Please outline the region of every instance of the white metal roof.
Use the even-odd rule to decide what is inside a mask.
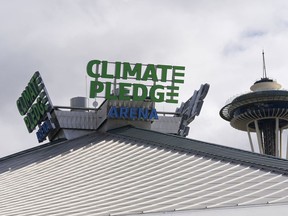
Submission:
[[[140,139],[133,135],[129,137],[117,132],[101,134],[97,133],[70,141],[46,145],[0,160],[0,215],[46,215],[64,216],[89,215],[129,214],[168,211],[175,211],[197,209],[209,209],[217,207],[256,205],[264,205],[276,203],[288,203],[288,176],[279,172],[274,173],[272,167],[270,171],[248,165],[203,155],[170,148],[162,144],[162,147],[152,144],[146,136],[150,135],[155,139],[163,140],[163,136],[171,138],[170,142],[176,140],[171,136],[151,131],[143,131],[144,136]],[[131,129],[130,133],[140,133],[142,129]],[[186,143],[193,145],[194,141],[181,138]],[[208,149],[213,150],[213,145],[202,143]],[[276,158],[267,157],[272,163]],[[288,164],[286,160],[280,162]],[[125,132],[129,133],[129,129]]]

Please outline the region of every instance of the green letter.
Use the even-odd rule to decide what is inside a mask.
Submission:
[[[29,119],[28,116],[25,116],[24,119],[25,124],[29,133],[30,133],[34,130],[31,129],[31,124]]]
[[[114,78],[119,79],[121,78],[121,64],[123,63],[119,62],[115,62],[115,74]]]
[[[92,61],[88,62],[86,69],[88,75],[93,78],[98,78],[100,76],[99,73],[98,68],[101,63],[101,61],[97,60],[90,60]],[[93,66],[96,65],[97,69],[96,68],[96,73],[93,73]]]
[[[130,83],[119,83],[119,100],[130,100],[130,96],[128,95],[130,91],[129,90],[129,89],[124,88],[127,87],[131,87],[132,84]]]
[[[23,105],[22,107],[21,99],[23,102],[23,98],[21,97],[17,100],[16,104],[17,102],[17,107],[20,114],[23,116],[25,113],[23,110]]]
[[[113,75],[111,74],[107,74],[107,69],[108,71],[107,66],[108,68],[108,62],[106,61],[102,61],[102,72],[101,77],[104,78],[108,78],[112,79],[113,77]]]
[[[166,82],[167,80],[167,71],[168,69],[172,69],[172,66],[168,65],[157,65],[157,69],[158,68],[162,69],[161,76],[161,82]]]
[[[34,90],[36,89],[33,88],[33,83],[29,83],[27,87],[26,88],[30,93],[31,98],[32,100],[32,104],[34,102],[38,95],[38,92]]]
[[[178,103],[178,100],[176,100],[173,98],[179,96],[179,94],[174,92],[175,90],[179,90],[179,87],[177,86],[167,86],[167,89],[171,91],[166,93],[168,94],[165,95],[170,96],[170,99],[167,99],[166,102],[169,103]]]
[[[25,102],[25,106],[26,104],[24,112],[26,113],[32,104],[33,103],[30,93],[27,88],[27,86],[24,91],[23,91],[21,95]]]
[[[38,95],[44,87],[44,83],[42,83],[42,79],[40,76],[36,78],[31,82],[33,87],[34,91],[37,92]]]
[[[141,84],[133,84],[133,100],[138,101],[139,101],[143,100],[147,98],[147,87],[145,85]],[[140,96],[139,89],[141,89],[141,94]]]
[[[111,85],[113,84],[110,82],[106,82],[105,97],[105,98],[109,100],[113,100],[117,99],[117,95],[113,95],[116,93],[112,94]]]
[[[172,82],[175,83],[184,83],[184,82],[183,78],[181,79],[183,80],[179,79],[174,78],[177,76],[181,77],[184,77],[184,73],[178,72],[175,70],[183,70],[184,72],[185,68],[184,66],[173,66],[173,76],[172,74],[173,79]]]
[[[164,93],[157,93],[157,97],[158,96],[157,98],[155,93],[157,89],[164,89],[164,86],[160,85],[155,85],[153,86],[152,86],[150,90],[149,95],[152,101],[157,102],[163,102],[164,100]]]
[[[94,81],[90,81],[90,98],[94,98],[98,95],[96,94],[102,92],[104,88],[104,84],[101,82]]]
[[[142,79],[143,80],[148,80],[148,78],[150,78],[154,81],[158,81],[156,70],[155,65],[151,64],[148,64],[145,71],[143,76]]]
[[[124,62],[123,65],[123,79],[127,79],[127,74],[129,74],[129,76],[133,76],[132,77],[136,75],[136,80],[141,80],[141,74],[142,64],[138,63],[137,62],[132,70],[131,67],[130,63],[126,62]]]
[[[44,103],[42,103],[42,101],[43,99],[39,97],[37,100],[38,109],[40,113],[41,117],[45,114],[45,103],[48,102],[48,98],[47,100],[45,99],[44,98]]]

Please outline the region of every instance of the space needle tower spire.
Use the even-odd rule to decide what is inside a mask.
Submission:
[[[262,50],[263,66],[263,77],[254,83],[250,88],[251,92],[239,96],[235,98],[220,110],[220,116],[225,120],[229,121],[231,126],[237,129],[248,132],[248,135],[251,149],[254,153],[255,146],[252,141],[251,132],[255,132],[256,133],[258,148],[260,153],[278,157],[282,157],[283,153],[282,133],[284,129],[288,129],[288,91],[281,89],[281,85],[274,80],[267,77],[264,53]],[[286,159],[288,156],[288,148],[287,148]]]
[[[263,78],[267,78],[266,67],[265,61],[264,50],[262,50],[262,54],[263,64]]]

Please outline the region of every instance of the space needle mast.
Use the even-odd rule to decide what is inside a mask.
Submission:
[[[263,62],[263,77],[254,83],[250,88],[251,92],[239,96],[235,98],[229,103],[224,106],[220,111],[220,116],[225,120],[229,121],[231,126],[237,129],[248,132],[251,149],[254,153],[254,147],[251,136],[251,132],[255,132],[257,136],[257,140],[259,151],[260,153],[278,157],[282,157],[283,153],[282,134],[283,130],[288,127],[288,91],[281,89],[281,85],[274,80],[267,78],[264,51],[262,52]],[[286,156],[288,159],[288,147],[287,150]]]

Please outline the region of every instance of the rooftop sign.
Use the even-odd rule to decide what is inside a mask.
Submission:
[[[108,114],[108,118],[117,119],[139,120],[149,120],[151,121],[155,119],[158,119],[158,115],[156,109],[154,108],[151,109],[139,107],[121,107],[117,108],[116,106],[112,106],[109,111]]]
[[[178,103],[179,89],[178,84],[184,84],[184,75],[185,67],[183,66],[161,65],[136,63],[134,64],[127,62],[112,62],[96,60],[91,60],[87,65],[87,73],[92,79],[90,82],[90,98],[102,98],[114,100],[116,99],[121,100],[129,100],[140,101],[148,98],[152,101],[155,102]],[[143,80],[146,83],[138,83]]]
[[[38,71],[33,75],[25,89],[23,91],[21,95],[16,102],[19,113],[24,117],[24,121],[28,131],[30,133],[35,129],[38,124],[39,128],[37,134],[38,142],[42,142],[48,134],[54,127],[53,123],[50,122],[50,113],[52,110],[52,104],[49,97],[42,79]],[[40,124],[44,121],[43,125]]]

